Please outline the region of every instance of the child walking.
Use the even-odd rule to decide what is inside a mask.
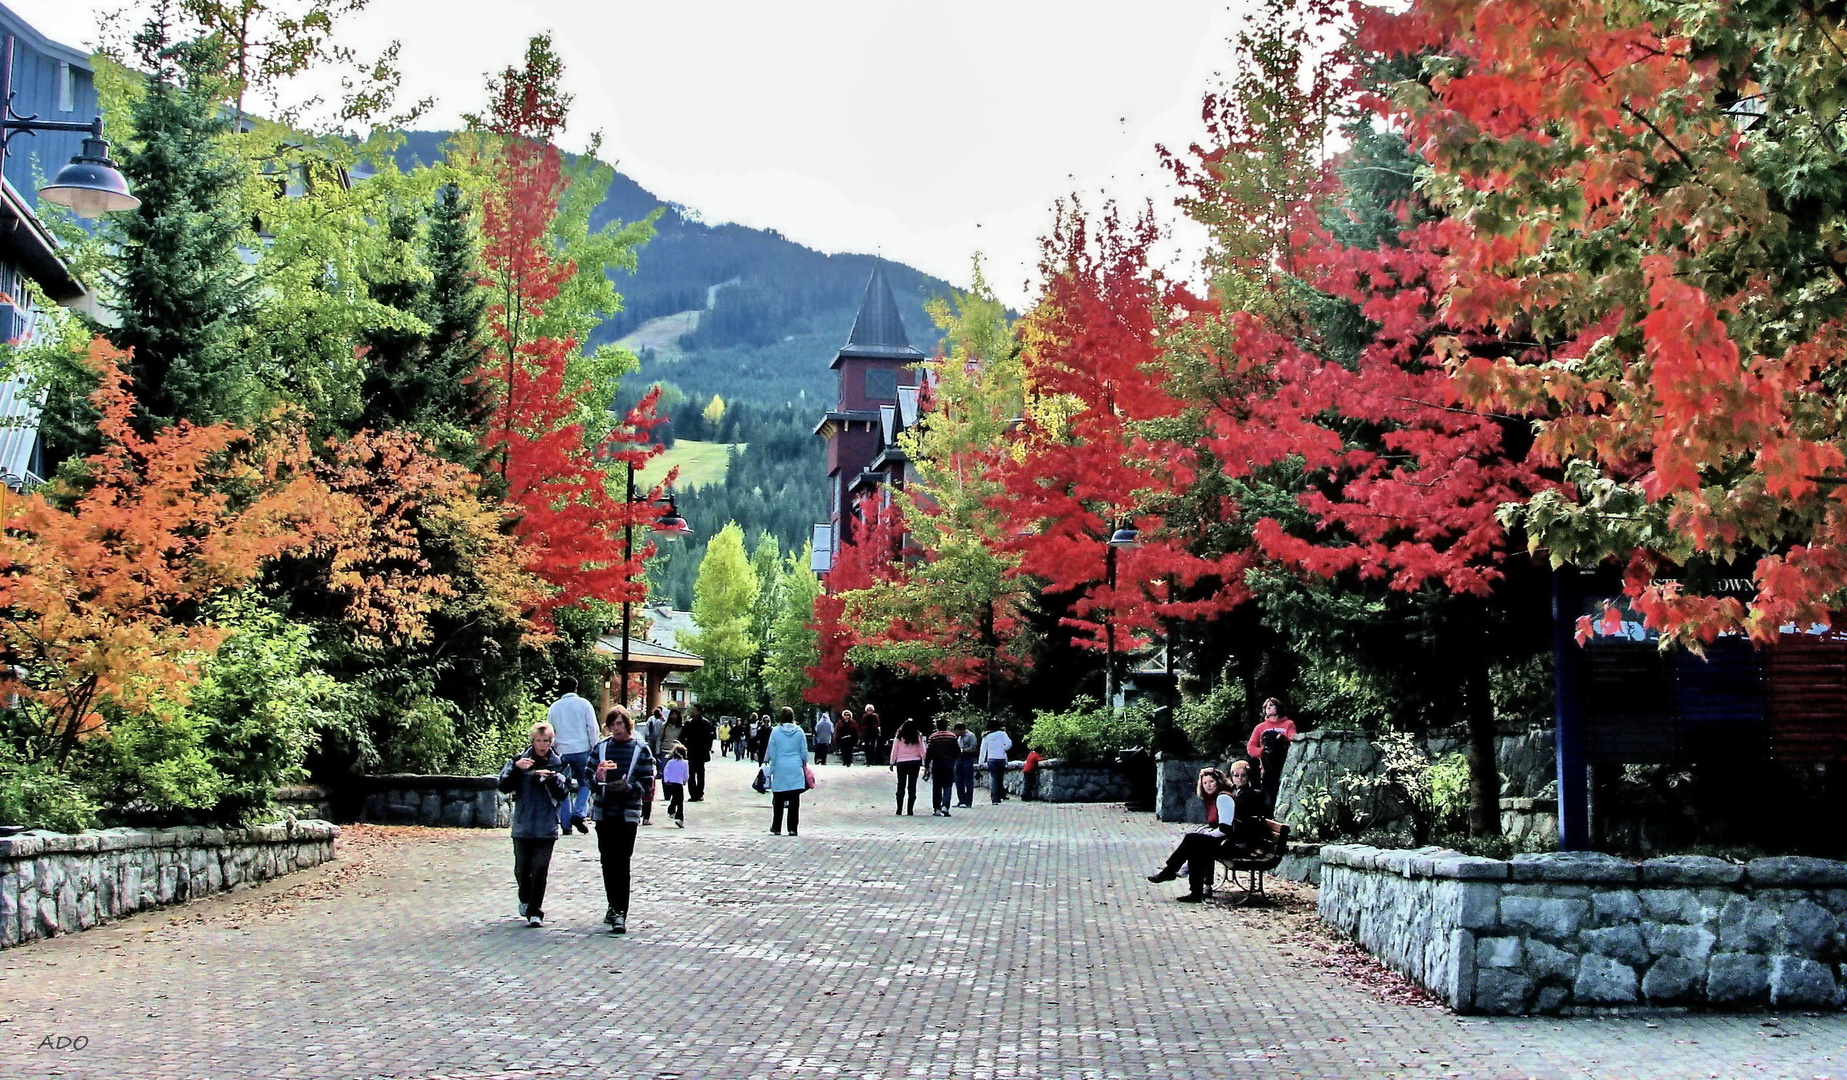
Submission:
[[[662,780],[667,802],[666,811],[677,827],[684,828],[684,791],[690,772],[690,768],[684,745],[674,744],[669,758],[663,765]]]

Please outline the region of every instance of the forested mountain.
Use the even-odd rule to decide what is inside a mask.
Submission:
[[[822,254],[771,231],[731,224],[709,225],[699,221],[696,210],[665,203],[618,171],[590,224],[593,229],[613,218],[633,222],[661,208],[656,237],[641,250],[639,270],[618,282],[625,310],[592,335],[593,344],[626,338],[643,360],[641,382],[670,381],[700,403],[719,393],[727,402],[804,403],[816,420],[833,398],[834,386],[828,364],[845,340],[875,262],[882,262],[913,343],[928,354],[938,336],[923,308],[929,298],[948,295],[950,285],[904,265],[861,254]],[[402,165],[439,160],[448,132],[409,132],[398,156]]]
[[[730,521],[739,522],[753,547],[762,532],[775,536],[782,551],[798,550],[806,540],[814,523],[824,518],[827,489],[821,442],[812,432],[816,419],[799,404],[764,405],[747,402],[729,407],[720,422],[711,425],[692,407],[678,412],[675,427],[677,437],[747,444],[742,451],[732,450],[724,481],[678,492],[677,505],[695,534],[688,542],[661,545],[660,553],[648,564],[652,590],[681,610],[691,609],[694,582],[706,542]]]
[[[617,281],[625,309],[590,336],[592,344],[622,340],[642,358],[642,372],[627,379],[618,405],[627,406],[654,382],[667,383],[659,409],[671,420],[656,433],[665,441],[684,439],[735,444],[723,482],[677,492],[678,506],[695,532],[689,543],[665,545],[649,568],[655,590],[681,610],[691,607],[693,581],[707,540],[735,519],[753,544],[764,531],[776,537],[784,552],[800,548],[826,511],[825,447],[812,430],[837,397],[831,359],[846,341],[875,263],[882,262],[912,344],[930,354],[940,336],[923,308],[928,299],[949,295],[950,285],[901,264],[857,254],[825,255],[768,230],[699,221],[696,211],[664,202],[618,171],[590,222],[592,230],[611,220],[634,221],[662,209],[655,238],[639,251],[639,269]],[[403,167],[440,160],[448,132],[409,132],[397,156]]]

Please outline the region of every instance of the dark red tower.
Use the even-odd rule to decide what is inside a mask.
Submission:
[[[914,412],[923,354],[910,344],[882,266],[875,266],[848,341],[830,364],[837,377],[837,402],[816,428],[816,434],[826,439],[830,498],[828,522],[816,527],[814,568],[821,572],[831,568],[833,550],[851,535],[856,492],[867,490],[890,477],[902,476],[902,456],[895,444],[893,430],[903,414]]]

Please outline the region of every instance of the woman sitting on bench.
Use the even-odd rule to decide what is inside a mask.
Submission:
[[[1198,794],[1206,802],[1207,823],[1205,828],[1186,834],[1162,868],[1147,879],[1157,883],[1174,880],[1182,863],[1188,867],[1189,893],[1176,898],[1181,902],[1195,903],[1202,900],[1211,884],[1216,860],[1226,854],[1244,854],[1256,842],[1264,811],[1262,792],[1250,783],[1249,764],[1240,760],[1231,764],[1229,781],[1217,768],[1206,768],[1199,773]]]

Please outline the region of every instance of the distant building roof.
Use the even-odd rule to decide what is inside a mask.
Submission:
[[[52,40],[4,5],[0,3],[0,32],[9,33],[23,40],[23,44],[41,53],[86,71],[92,70],[89,54],[84,50]]]
[[[881,265],[875,265],[847,344],[840,350],[831,366],[837,367],[841,359],[850,357],[896,359],[908,362],[920,362],[925,355],[910,345],[895,299]]]
[[[692,670],[702,667],[704,663],[703,659],[695,654],[642,639],[630,638],[628,648],[631,665],[635,670],[658,669]],[[601,654],[619,656],[622,651],[622,639],[620,635],[604,635],[594,644],[594,651]]]
[[[690,612],[676,610],[665,604],[650,604],[644,609],[650,622],[649,640],[677,650],[680,635],[697,630]]]

